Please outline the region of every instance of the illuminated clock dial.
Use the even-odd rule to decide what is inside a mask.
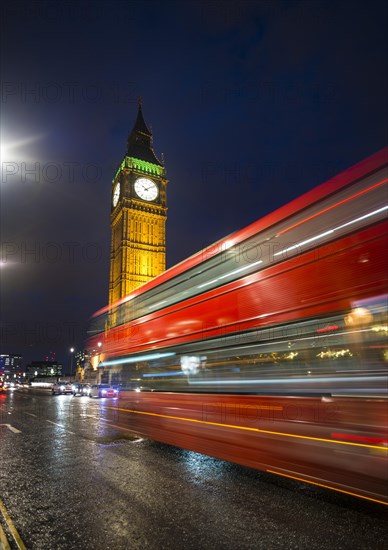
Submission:
[[[114,188],[112,203],[114,208],[117,204],[120,196],[120,182],[117,182]]]
[[[142,199],[148,201],[152,201],[156,199],[158,195],[158,188],[156,184],[151,180],[147,178],[138,178],[135,182],[134,187],[136,194]]]

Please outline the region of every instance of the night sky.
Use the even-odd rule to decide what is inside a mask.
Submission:
[[[142,96],[144,119],[153,132],[154,149],[159,159],[163,152],[168,176],[167,262],[168,268],[207,245],[252,222],[387,145],[387,5],[385,1],[297,0],[184,1],[28,2],[15,0],[2,3],[1,54],[1,303],[1,353],[22,353],[25,363],[54,354],[68,368],[70,361],[69,347],[82,348],[88,316],[108,302],[111,180],[125,153],[127,136],[136,120],[138,96]]]

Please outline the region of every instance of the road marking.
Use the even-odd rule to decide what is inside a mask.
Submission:
[[[11,519],[5,507],[4,503],[0,500],[0,511],[14,540],[19,550],[27,550],[22,540]],[[7,549],[7,546],[4,547]]]
[[[10,550],[10,547],[4,531],[0,523],[0,549],[3,550]]]
[[[21,433],[21,430],[19,430],[14,427],[10,424],[0,424],[0,427],[4,426],[8,428],[11,432],[16,433]]]
[[[48,420],[45,421],[47,422],[57,426],[61,428],[68,433],[75,435],[75,432],[73,432],[69,430],[68,430],[61,424]]]
[[[26,412],[25,414],[36,418],[37,416],[37,415],[32,413]]]

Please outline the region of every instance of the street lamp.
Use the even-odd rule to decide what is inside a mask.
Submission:
[[[97,343],[98,349],[97,365],[98,367],[100,360],[100,356],[102,344],[103,343],[99,342]]]
[[[97,343],[98,349],[97,366],[97,379],[100,380],[100,374],[99,370],[100,364],[100,356],[102,344],[103,343],[99,342]]]
[[[72,346],[70,349],[71,357],[71,365],[70,374],[70,378],[72,377],[73,367],[73,354],[75,350]]]

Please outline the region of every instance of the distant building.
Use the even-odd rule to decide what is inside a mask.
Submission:
[[[21,379],[24,375],[23,370],[22,359],[22,355],[0,354],[0,378],[5,380],[10,379]]]
[[[85,363],[88,363],[89,359],[88,354],[88,352],[84,350],[80,350],[82,351],[78,351],[75,355],[75,359],[76,371],[85,367]]]
[[[26,367],[26,371],[28,379],[34,378],[61,377],[63,373],[63,365],[55,361],[33,361]]]

